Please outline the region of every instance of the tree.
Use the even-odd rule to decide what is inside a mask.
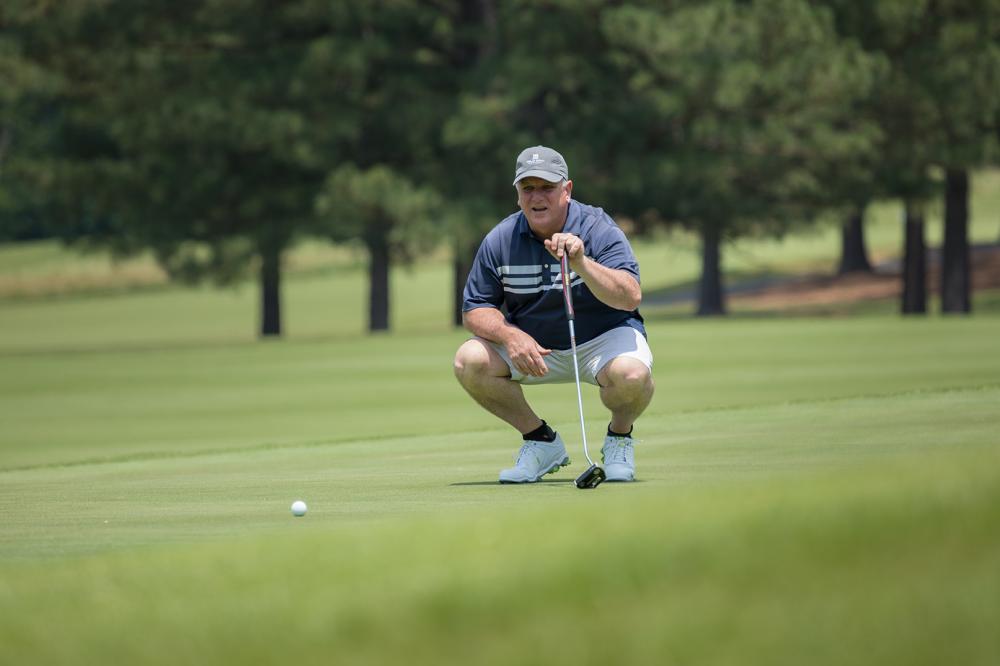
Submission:
[[[388,167],[379,165],[363,171],[353,166],[342,167],[329,175],[324,189],[317,202],[318,212],[338,222],[330,230],[332,238],[341,241],[361,239],[369,254],[369,332],[390,330],[390,296],[389,285],[390,267],[393,257],[412,258],[413,253],[430,247],[434,240],[432,220],[440,206],[436,192],[427,188],[421,188]]]
[[[944,171],[944,237],[940,275],[941,310],[946,313],[968,313],[972,310],[968,229],[969,169],[988,160],[1000,125],[1000,3],[996,0],[954,0],[930,9],[937,16],[940,26],[930,46],[935,54],[935,67],[921,72],[936,103],[937,139],[942,151],[937,163]]]
[[[442,159],[441,124],[454,110],[458,75],[447,58],[455,40],[454,27],[458,4],[445,2],[433,7],[415,0],[380,3],[358,3],[346,6],[339,22],[340,29],[354,37],[348,46],[349,52],[336,55],[353,63],[354,74],[349,87],[341,90],[339,106],[350,105],[353,132],[342,144],[343,160],[328,169],[317,206],[326,236],[338,241],[360,241],[368,251],[370,283],[369,331],[380,331],[389,328],[389,276],[391,263],[408,260],[440,239],[441,217],[432,183],[439,185],[449,198],[465,174],[466,166]]]
[[[944,229],[944,240],[942,249],[940,294],[942,312],[970,313],[972,308],[968,232],[968,195],[969,184],[968,171],[963,169],[948,169],[946,173]]]
[[[798,0],[766,0],[748,3],[722,1],[680,4],[669,10],[628,6],[609,12],[604,26],[611,42],[628,62],[630,92],[647,110],[641,113],[646,123],[632,126],[645,137],[646,150],[638,170],[628,170],[641,182],[639,198],[654,203],[662,216],[697,231],[702,239],[702,273],[698,315],[722,314],[726,311],[721,274],[721,242],[748,234],[778,234],[813,217],[820,210],[834,203],[821,177],[831,166],[871,150],[873,128],[851,115],[853,101],[866,95],[873,82],[876,64],[852,44],[838,40],[830,13]]]
[[[924,229],[925,225],[922,202],[907,200],[904,206],[904,247],[902,314],[925,314],[927,309],[926,274],[926,248],[924,240]]]
[[[56,213],[56,205],[44,192],[44,185],[52,180],[54,173],[42,156],[51,152],[58,143],[68,144],[70,138],[65,131],[65,119],[53,103],[60,93],[61,81],[57,75],[32,58],[28,46],[34,42],[33,19],[38,10],[31,3],[13,1],[0,6],[0,241],[47,237],[52,234],[50,220]]]
[[[458,73],[459,103],[453,115],[443,124],[441,136],[443,157],[446,162],[484,161],[484,147],[496,144],[485,118],[479,115],[476,105],[489,83],[497,64],[499,35],[498,8],[494,0],[479,0],[475,2],[462,2],[460,11],[455,20],[455,39],[449,50],[449,64]],[[486,186],[462,193],[452,199],[455,206],[445,225],[452,235],[452,325],[456,327],[463,325],[464,289],[476,250],[486,230],[502,216],[503,207],[497,187]],[[437,187],[449,188],[448,173],[439,173],[442,180]]]
[[[338,44],[355,37],[339,31],[339,11],[320,2],[268,3],[261,0],[212,0],[197,3],[156,0],[139,4],[121,1],[62,4],[45,7],[23,23],[33,36],[31,57],[59,75],[63,84],[56,106],[77,138],[71,151],[64,147],[47,157],[52,177],[47,193],[67,203],[69,225],[82,214],[114,221],[88,238],[122,255],[150,248],[172,277],[193,282],[209,278],[224,284],[241,278],[255,265],[261,286],[261,336],[280,335],[280,279],[282,254],[298,236],[315,233],[314,200],[332,161],[337,159],[336,146],[353,131],[350,113],[330,115],[328,111],[340,98],[340,83],[352,79],[352,62],[341,59]]]
[[[882,130],[884,139],[879,153],[883,158],[878,180],[893,195],[903,199],[906,209],[902,312],[926,312],[926,276],[925,257],[922,207],[943,188],[932,176],[932,166],[944,173],[945,213],[945,243],[941,276],[942,310],[969,311],[967,216],[967,169],[983,161],[995,139],[1000,98],[1000,4],[995,0],[950,0],[943,2],[899,2],[888,0],[872,3],[859,3],[848,0],[827,0],[825,4],[834,9],[839,32],[846,38],[857,40],[869,53],[884,58],[889,66],[887,77],[873,89],[868,112]]]
[[[864,236],[864,206],[851,213],[842,226],[841,251],[841,257],[838,269],[838,274],[842,275],[859,272],[870,273],[872,269],[868,256]]]

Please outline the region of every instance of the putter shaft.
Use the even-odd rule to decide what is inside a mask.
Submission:
[[[561,261],[561,274],[563,285],[564,304],[565,304],[568,321],[576,387],[577,392],[581,432],[585,456],[592,467],[595,465],[589,454],[586,436],[586,430],[583,412],[582,395],[579,374],[574,322],[575,318],[575,312],[573,307],[570,280],[570,273],[568,263],[568,256],[564,251]]]

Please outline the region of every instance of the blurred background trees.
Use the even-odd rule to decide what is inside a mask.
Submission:
[[[521,147],[552,144],[570,161],[576,196],[630,222],[635,233],[677,225],[695,231],[703,243],[698,315],[725,314],[724,247],[741,236],[779,236],[830,215],[845,222],[840,272],[871,269],[864,245],[864,211],[870,202],[891,197],[906,202],[903,312],[926,311],[926,255],[923,210],[940,200],[945,212],[940,289],[944,312],[969,312],[968,171],[996,161],[1000,119],[1000,0],[836,0],[576,1],[403,0],[348,4],[316,0],[271,3],[260,0],[79,0],[61,3],[7,0],[0,9],[0,241],[44,237],[111,249],[118,257],[150,250],[173,279],[227,284],[255,274],[260,286],[260,335],[281,334],[281,257],[306,236],[359,245],[368,257],[370,331],[390,328],[389,276],[392,265],[443,243],[453,251],[452,321],[460,322],[460,292],[475,248],[487,229],[515,209],[512,162]]]
[[[698,315],[725,313],[721,268],[722,241],[752,234],[780,235],[797,225],[809,224],[825,208],[843,206],[833,174],[854,169],[861,160],[870,159],[877,130],[868,119],[854,115],[854,107],[869,94],[877,75],[878,62],[861,51],[856,44],[838,39],[829,13],[801,0],[762,0],[754,3],[692,2],[667,14],[658,8],[625,7],[609,13],[607,29],[619,51],[631,57],[627,66],[632,96],[651,107],[649,129],[661,139],[656,167],[646,172],[647,190],[662,190],[664,199],[657,208],[668,220],[696,229],[702,240],[702,271]]]
[[[866,101],[864,112],[882,129],[875,183],[882,185],[880,195],[896,196],[904,201],[903,298],[901,309],[906,314],[926,311],[926,255],[923,210],[934,197],[944,197],[945,227],[941,266],[941,305],[944,312],[969,312],[968,173],[975,166],[997,161],[995,133],[1000,105],[1000,4],[992,0],[960,0],[907,2],[886,0],[863,4],[848,0],[825,0],[834,13],[840,37],[859,43],[867,52],[881,57],[889,67]]]

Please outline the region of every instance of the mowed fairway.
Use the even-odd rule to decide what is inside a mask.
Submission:
[[[499,486],[495,476],[517,450],[516,437],[469,401],[452,378],[450,363],[461,332],[299,339],[275,343],[186,339],[129,346],[74,342],[72,320],[35,343],[23,336],[0,343],[0,663],[455,664],[647,663],[652,664],[997,664],[1000,649],[1000,317],[969,318],[748,319],[650,322],[658,392],[637,430],[638,483],[578,491],[571,481],[584,467],[572,385],[528,389],[539,412],[564,434],[574,465],[533,486]],[[607,419],[592,388],[584,395],[590,441],[599,442]],[[310,503],[307,517],[292,518],[288,506],[298,497]],[[56,321],[67,312],[54,302],[42,305]]]

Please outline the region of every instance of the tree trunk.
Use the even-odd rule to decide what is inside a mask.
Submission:
[[[464,291],[475,250],[471,254],[461,241],[455,241],[455,245],[453,264],[453,325],[460,328],[463,324],[463,311]]]
[[[264,247],[261,250],[260,284],[261,290],[261,304],[260,333],[262,337],[281,336],[280,278],[281,274],[281,249],[277,244]]]
[[[702,248],[702,271],[700,281],[699,302],[697,316],[725,315],[724,293],[721,269],[721,230],[719,225],[715,223],[706,223],[701,226]]]
[[[862,206],[847,219],[842,226],[842,248],[841,259],[838,271],[839,275],[855,272],[873,272],[867,254],[864,237],[864,207]]]
[[[971,313],[970,254],[968,236],[968,174],[966,170],[956,169],[947,169],[946,174],[944,242],[942,252],[940,293],[941,297],[941,310],[945,313]]]
[[[390,265],[388,235],[388,230],[376,225],[366,237],[366,244],[369,251],[369,332],[389,331],[389,308],[390,304],[389,283]]]
[[[2,174],[7,152],[11,141],[11,132],[7,126],[2,126],[0,129],[0,176]]]
[[[902,314],[921,314],[926,313],[927,292],[926,287],[926,250],[924,238],[924,221],[922,205],[908,200],[905,204],[905,235],[904,246]]]
[[[464,53],[456,66],[468,68],[470,61],[483,62],[493,57],[496,52],[498,37],[498,20],[495,0],[478,0],[474,2],[461,2],[463,14],[462,23],[472,25],[478,38],[470,43],[470,50]],[[480,239],[468,239],[466,233],[460,231],[453,244],[454,249],[453,268],[453,301],[452,322],[455,327],[461,327],[463,323],[463,296],[465,286]]]

